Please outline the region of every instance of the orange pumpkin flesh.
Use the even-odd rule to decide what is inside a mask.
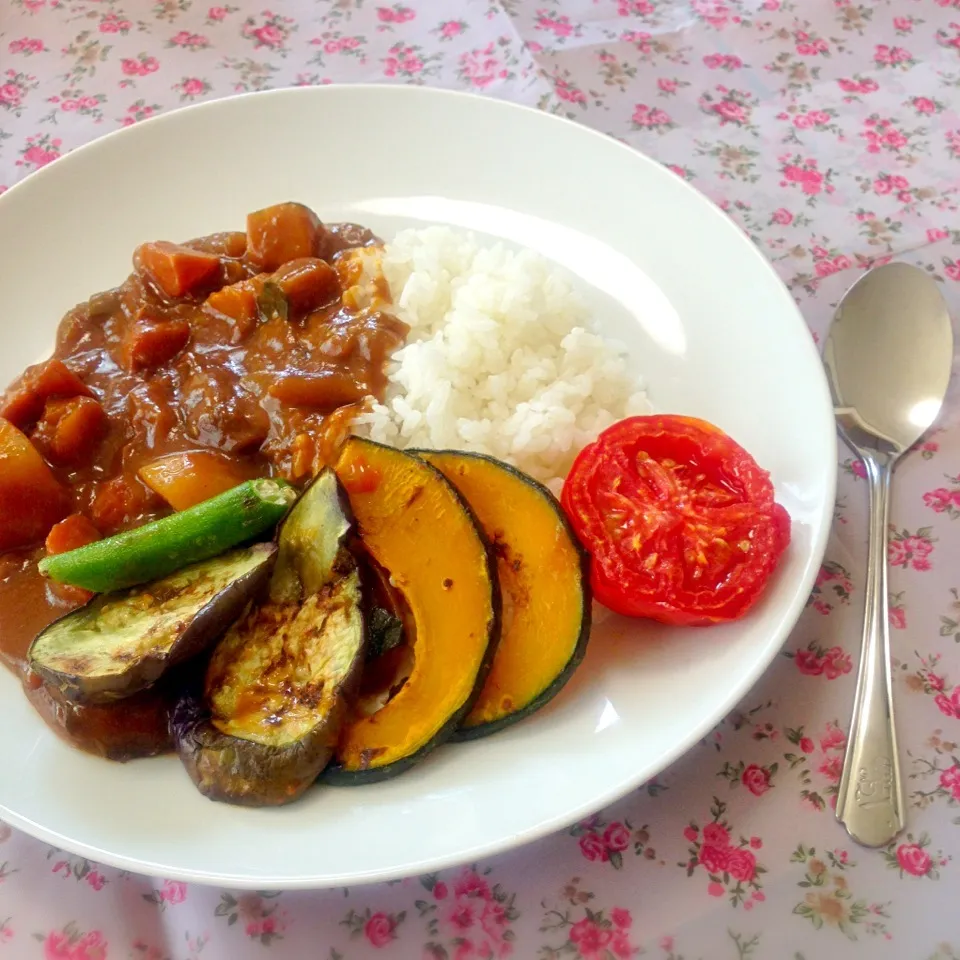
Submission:
[[[245,470],[240,464],[212,451],[193,451],[167,454],[139,468],[138,476],[144,483],[167,501],[173,509],[179,511],[187,509],[228,490],[251,478],[249,470]]]
[[[383,708],[370,716],[354,720],[341,737],[337,764],[323,775],[328,782],[348,784],[373,781],[403,771],[452,734],[471,704],[485,677],[499,634],[499,594],[494,564],[470,510],[440,473],[417,457],[365,440],[352,437],[344,446],[335,469],[347,494],[364,547],[386,571],[406,601],[415,624],[412,639],[414,666],[404,685]]]
[[[560,690],[583,659],[590,630],[590,599],[585,557],[569,527],[559,504],[548,490],[524,474],[492,458],[454,451],[420,452],[418,455],[442,472],[469,503],[493,548],[503,600],[502,634],[489,675],[474,706],[463,721],[457,739],[467,739],[492,733],[538,710]]]

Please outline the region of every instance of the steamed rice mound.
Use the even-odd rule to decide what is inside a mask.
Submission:
[[[592,332],[589,316],[567,273],[532,250],[513,251],[501,244],[482,246],[469,234],[440,226],[401,232],[385,249],[382,262],[397,316],[412,328],[406,344],[394,354],[388,372],[391,381],[383,404],[377,403],[357,420],[357,432],[398,448],[455,448],[488,454],[512,464],[558,490],[577,452],[617,419],[649,410],[646,398],[617,345]]]

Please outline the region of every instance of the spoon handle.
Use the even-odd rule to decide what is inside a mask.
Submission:
[[[888,619],[887,548],[890,485],[893,461],[862,454],[868,480],[870,516],[862,646],[852,720],[837,801],[836,816],[856,842],[869,847],[877,847],[889,843],[904,827],[903,796],[894,720]]]

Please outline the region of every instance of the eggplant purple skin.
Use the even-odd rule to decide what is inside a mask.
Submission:
[[[161,657],[150,653],[131,663],[123,673],[100,677],[80,676],[54,670],[30,658],[30,668],[66,701],[86,705],[104,705],[114,703],[150,688],[169,670],[205,652],[242,613],[248,602],[257,597],[268,583],[276,558],[277,548],[271,543],[260,543],[248,548],[263,553],[265,559],[253,569],[234,580],[217,594],[194,615],[190,625],[173,645]],[[73,611],[46,628],[44,632],[77,612]],[[86,606],[97,601],[95,596]]]
[[[279,806],[296,801],[313,785],[334,754],[341,729],[359,685],[363,661],[361,654],[349,678],[340,687],[336,702],[321,722],[299,740],[281,747],[265,745],[226,734],[215,728],[201,690],[196,688],[182,695],[171,714],[170,727],[176,749],[187,772],[199,791],[211,800],[252,807]]]
[[[111,761],[123,763],[143,758],[175,753],[175,745],[170,727],[170,716],[183,691],[203,681],[203,657],[182,664],[168,671],[156,685],[122,700],[106,704],[81,704],[67,701],[58,690],[43,682],[37,674],[24,664],[20,673],[20,680],[26,697],[46,724],[59,738],[76,749]]]
[[[314,784],[335,753],[341,731],[359,691],[368,639],[368,622],[359,606],[360,619],[357,652],[350,669],[337,686],[333,701],[317,724],[296,741],[280,746],[267,745],[224,733],[214,725],[202,681],[188,685],[172,710],[170,724],[172,737],[183,766],[199,791],[211,800],[252,807],[280,806],[297,800]],[[345,524],[338,540],[333,569],[338,576],[357,576],[355,562],[344,545],[354,524],[347,498],[334,475],[335,504]],[[275,541],[279,545],[285,524],[297,515],[295,503],[277,530]],[[301,496],[301,501],[320,479],[321,473]],[[283,574],[282,559],[274,572],[278,578]]]

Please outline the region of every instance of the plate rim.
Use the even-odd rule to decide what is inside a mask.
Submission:
[[[811,524],[811,545],[804,572],[792,602],[783,609],[776,638],[724,698],[717,714],[702,721],[656,760],[654,772],[645,770],[612,784],[591,800],[517,833],[442,856],[434,856],[401,869],[390,867],[362,872],[290,877],[242,876],[187,868],[170,870],[165,865],[112,852],[65,836],[10,809],[0,800],[0,818],[34,838],[68,852],[122,870],[144,875],[226,888],[254,890],[307,890],[373,884],[452,868],[471,861],[493,857],[558,832],[617,801],[682,758],[755,687],[775,659],[799,621],[827,547],[832,527],[832,504],[837,496],[838,458],[834,454],[826,465],[823,504]],[[37,190],[58,168],[62,177],[74,157],[99,150],[115,139],[130,136],[140,127],[174,122],[181,113],[218,110],[223,103],[257,99],[323,98],[352,90],[368,91],[393,97],[470,99],[505,111],[531,115],[545,122],[578,129],[578,136],[598,138],[609,146],[626,152],[660,176],[671,176],[696,199],[701,210],[723,220],[745,253],[748,249],[757,269],[774,281],[791,313],[795,331],[815,360],[823,416],[821,426],[832,434],[836,450],[837,439],[829,388],[818,350],[797,303],[771,263],[725,212],[696,187],[644,152],[607,133],[535,107],[478,93],[430,86],[377,83],[332,83],[317,86],[285,87],[233,94],[179,107],[127,127],[118,128],[74,148],[54,162],[24,177],[0,195],[0,220],[9,197],[17,195],[28,182]]]

